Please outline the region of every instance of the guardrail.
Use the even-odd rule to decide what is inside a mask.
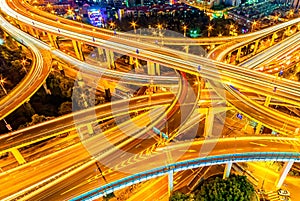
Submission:
[[[235,162],[258,161],[264,161],[268,160],[277,161],[288,161],[292,160],[296,162],[300,162],[300,153],[286,152],[261,152],[257,153],[253,152],[246,152],[248,153],[232,154],[228,154],[215,156],[211,156],[203,158],[199,158],[180,162],[160,167],[129,176],[119,180],[115,181],[103,186],[90,191],[74,198],[70,201],[85,200],[93,200],[128,186],[151,179],[157,177],[167,174],[170,170],[175,172],[204,166],[223,164],[229,161]]]

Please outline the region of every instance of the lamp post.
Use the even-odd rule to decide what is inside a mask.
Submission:
[[[254,21],[252,24],[251,28],[251,32],[253,32],[254,28],[257,24],[257,21]]]
[[[23,59],[21,63],[23,67],[22,66],[22,70],[23,68],[27,75],[27,72],[28,74],[26,67],[25,68],[26,60],[27,59]]]
[[[209,25],[208,28],[208,37],[210,37],[210,33],[213,29],[212,25]]]
[[[6,80],[1,77],[0,80],[0,84],[2,89],[5,93],[7,96],[7,92],[4,86],[5,81]]]
[[[109,24],[111,29],[113,30],[115,27],[115,23],[114,22],[110,22]]]
[[[186,37],[186,33],[187,27],[185,24],[183,27],[184,33],[184,37]]]
[[[131,26],[134,28],[134,32],[136,35],[136,26],[137,26],[136,22],[132,21],[134,22],[131,22]]]

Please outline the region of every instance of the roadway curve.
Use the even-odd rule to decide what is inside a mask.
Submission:
[[[40,87],[45,81],[51,69],[51,58],[45,46],[43,48],[40,46],[37,48],[32,41],[22,35],[18,29],[9,23],[0,15],[0,26],[8,33],[12,36],[18,41],[27,47],[31,52],[33,56],[33,60],[32,67],[23,80],[11,91],[0,101],[0,120],[3,119],[29,99]]]
[[[251,38],[256,36],[263,35],[273,32],[276,29],[281,29],[286,26],[284,22],[275,26],[269,27],[265,29],[254,32],[249,33],[236,36],[209,37],[207,38],[192,38],[164,37],[164,44],[177,45],[201,45],[218,44],[230,42],[233,40],[243,40]],[[50,19],[54,22],[57,23],[58,20],[61,23],[84,28],[85,29],[94,30],[103,34],[110,36],[114,36],[114,31],[109,30],[88,25],[78,22],[69,20],[49,13],[44,11],[39,10],[38,8],[33,6],[29,4],[25,1],[19,1],[19,3],[23,2],[22,3],[27,10],[35,15],[41,16]],[[155,37],[151,36],[147,36],[127,33],[118,32],[117,35],[125,39],[138,40],[145,42],[150,42],[154,44],[156,40],[160,40],[160,38]],[[300,22],[300,19],[295,19],[288,22],[287,24],[291,24],[295,23]]]
[[[267,127],[268,127],[277,132],[283,134],[293,134],[297,128],[300,128],[300,119],[276,110],[258,103],[252,100],[248,97],[235,88],[228,85],[224,85],[228,93],[222,98],[226,98],[229,104],[233,106],[247,117],[256,121]],[[269,49],[242,63],[240,66],[244,68],[249,68],[251,69],[257,67],[260,63],[277,55],[281,51],[286,49],[287,44],[291,48],[295,45],[299,43],[299,39],[300,33],[296,33],[296,34],[275,45],[272,49]],[[295,82],[296,86],[300,87],[299,83]],[[278,80],[274,75],[274,82]],[[222,60],[222,57],[217,58]],[[238,46],[239,42],[236,46]]]
[[[225,83],[230,83],[236,87],[245,89],[260,94],[271,95],[275,98],[292,104],[299,105],[300,93],[300,88],[293,82],[282,80],[274,82],[273,76],[269,76],[258,72],[255,72],[231,65],[218,62],[205,58],[187,54],[174,50],[161,47],[159,49],[154,45],[124,39],[116,37],[110,37],[93,31],[81,29],[82,28],[66,25],[61,23],[53,25],[52,19],[50,20],[36,16],[32,17],[30,14],[23,10],[22,5],[15,5],[13,1],[9,2],[11,7],[15,8],[19,13],[16,12],[8,6],[6,1],[1,0],[2,11],[4,11],[12,17],[18,16],[18,19],[31,26],[34,21],[34,27],[50,32],[90,44],[96,46],[101,46],[106,49],[111,49],[117,52],[139,58],[147,61],[151,61],[169,67],[195,75],[199,75],[198,66],[202,64],[201,77]],[[276,83],[277,89],[275,94],[272,92]],[[139,54],[136,53],[136,48],[140,49]],[[93,35],[95,38],[95,43],[92,39]],[[21,10],[15,7],[21,7]],[[58,34],[58,28],[59,27],[60,31]],[[35,20],[29,18],[35,18]]]
[[[162,105],[169,104],[174,96],[173,94],[169,93],[164,93],[160,94],[153,94],[151,97],[151,104],[148,95],[136,97],[134,98],[111,102],[113,103],[108,103],[69,114],[32,126],[9,133],[0,137],[0,154],[3,153],[8,152],[10,148],[18,148],[26,146],[58,135],[72,130],[79,129],[86,126],[87,123],[92,124],[102,120],[108,119],[126,114],[131,110],[146,110],[150,107]],[[119,114],[112,113],[111,108],[112,108]],[[129,107],[123,107],[127,105]]]
[[[73,200],[91,200],[96,198],[96,196],[102,196],[104,192],[107,193],[123,188],[130,185],[166,174],[170,170],[177,171],[209,165],[223,164],[229,161],[238,162],[267,160],[286,161],[290,160],[300,161],[300,156],[299,152],[300,144],[299,139],[294,138],[259,136],[247,136],[249,137],[229,138],[183,142],[177,143],[173,143],[165,147],[159,148],[156,152],[149,155],[142,155],[124,162],[121,158],[114,162],[118,168],[109,168],[100,166],[107,182],[106,184],[101,175],[95,173],[95,162],[91,161],[89,165],[83,170],[77,170],[65,176],[64,181],[58,181],[52,186],[46,189],[48,193],[42,192],[37,193],[31,200],[49,200],[50,198],[56,200],[69,200],[73,198]],[[89,190],[91,191],[80,196],[79,195]],[[136,174],[131,174],[128,172],[139,172]],[[207,147],[212,147],[212,150],[207,150]],[[62,156],[67,158],[67,155]],[[171,160],[175,158],[178,160]],[[78,197],[74,198],[77,194]],[[71,152],[70,154],[76,154]]]

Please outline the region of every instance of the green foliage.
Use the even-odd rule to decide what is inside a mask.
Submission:
[[[196,191],[196,200],[199,201],[251,201],[252,197],[254,194],[254,189],[251,183],[247,180],[246,176],[240,176],[232,175],[232,176],[226,179],[224,179],[217,177],[215,179],[206,181],[201,187],[200,190]]]
[[[251,183],[247,180],[246,176],[240,176],[232,175],[230,178],[224,179],[217,177],[213,179],[210,179],[206,181],[201,185],[200,189],[196,190],[194,194],[186,195],[179,192],[175,192],[170,199],[170,201],[187,201],[191,200],[200,201],[251,201],[254,196],[254,188]]]
[[[170,197],[170,201],[186,201],[191,200],[191,197],[188,195],[184,194],[180,192],[176,192]]]

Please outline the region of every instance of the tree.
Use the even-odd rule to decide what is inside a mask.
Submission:
[[[192,200],[190,196],[177,191],[178,192],[176,192],[170,197],[170,201],[185,201]]]
[[[72,102],[66,101],[68,102],[63,102],[59,107],[59,109],[58,114],[61,115],[67,114],[72,112]]]
[[[254,189],[251,183],[247,180],[246,176],[240,176],[232,175],[231,177],[224,179],[217,177],[216,178],[205,181],[199,190],[196,190],[195,195],[196,193],[196,201],[246,201],[250,201],[253,199],[254,195]]]

